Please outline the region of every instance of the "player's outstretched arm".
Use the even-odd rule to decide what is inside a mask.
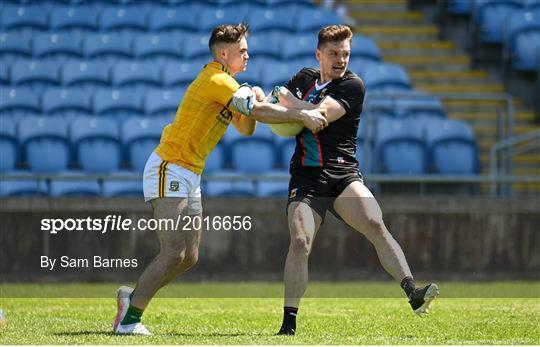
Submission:
[[[232,123],[239,133],[245,136],[252,136],[256,128],[256,120],[250,117],[244,115],[238,112],[233,112]],[[253,87],[252,90],[254,93],[257,101],[264,101],[266,97],[263,91],[260,87]]]
[[[304,109],[321,109],[326,110],[328,123],[335,121],[344,115],[345,115],[346,111],[342,105],[331,97],[326,95],[318,104],[313,104],[306,101],[301,100],[294,96],[288,89],[284,87],[280,87],[277,96],[280,104],[287,107],[291,108]]]
[[[250,117],[255,120],[265,123],[272,123],[299,122],[303,123],[305,127],[315,132],[324,129],[328,123],[326,119],[326,111],[315,109],[312,110],[289,108],[280,105],[257,101],[254,93],[251,88],[244,86],[236,90],[230,103],[233,108],[244,115]]]

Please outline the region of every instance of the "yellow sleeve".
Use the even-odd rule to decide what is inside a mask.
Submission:
[[[232,77],[226,73],[222,73],[211,77],[209,87],[207,92],[211,100],[216,102],[225,106],[227,106],[233,95],[238,89],[240,86],[236,80]]]

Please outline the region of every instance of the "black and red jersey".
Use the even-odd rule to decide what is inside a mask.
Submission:
[[[320,70],[311,68],[303,68],[284,86],[298,98],[315,104],[320,102],[325,96],[329,96],[340,103],[346,111],[345,115],[333,122],[325,129],[315,134],[305,127],[296,137],[296,148],[290,164],[292,169],[306,166],[313,167],[345,169],[358,168],[358,163],[356,159],[356,144],[358,127],[365,93],[365,88],[361,79],[355,74],[349,71],[340,79],[332,81],[324,85],[317,85],[317,81],[320,80]]]

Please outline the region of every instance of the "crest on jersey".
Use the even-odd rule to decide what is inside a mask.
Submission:
[[[179,181],[171,181],[170,184],[169,190],[172,192],[178,192],[179,190]]]
[[[325,87],[320,93],[319,96],[320,99],[324,98],[325,95],[327,90]]]
[[[298,89],[300,88],[296,88],[296,94],[298,98],[302,99],[302,92]]]
[[[295,197],[296,197],[297,193],[298,188],[297,190],[297,188],[295,188],[291,189],[291,190],[289,198],[291,198],[291,199]]]

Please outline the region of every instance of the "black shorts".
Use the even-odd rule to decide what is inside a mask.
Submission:
[[[324,222],[327,209],[340,220],[341,218],[336,212],[333,207],[335,199],[344,191],[347,186],[356,181],[363,182],[362,176],[358,169],[354,168],[345,170],[343,169],[333,169],[313,167],[304,167],[300,168],[291,168],[291,178],[289,184],[287,211],[290,203],[296,201],[304,202],[317,212]]]

